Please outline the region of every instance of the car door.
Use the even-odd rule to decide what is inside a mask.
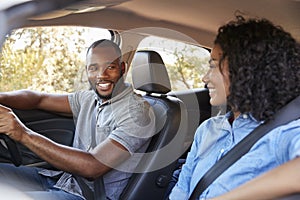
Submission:
[[[74,122],[72,117],[68,117],[62,116],[57,114],[39,110],[19,110],[13,109],[15,113],[24,124],[29,128],[44,136],[49,138],[54,141],[66,145],[71,146],[72,144],[75,129]],[[35,154],[21,144],[17,144],[21,154],[22,158],[22,165],[30,165],[47,167],[47,163],[46,163]],[[2,142],[0,146],[0,162],[11,162],[11,158],[5,144]]]

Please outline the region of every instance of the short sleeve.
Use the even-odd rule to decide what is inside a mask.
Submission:
[[[83,104],[84,103],[88,102],[87,100],[93,99],[94,95],[91,91],[77,91],[77,92],[69,94],[68,96],[68,100],[74,117],[76,119],[78,116],[80,111]]]
[[[136,97],[132,97],[128,106],[125,106],[116,113],[117,126],[115,130],[114,129],[108,137],[118,142],[124,146],[131,154],[137,152],[139,148],[145,144],[155,133],[155,116],[153,110],[147,102],[141,98],[142,99],[137,99]]]

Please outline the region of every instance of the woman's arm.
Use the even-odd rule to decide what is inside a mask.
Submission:
[[[284,164],[256,178],[233,190],[221,196],[211,199],[212,200],[254,200],[252,199],[259,200],[266,200],[273,199],[285,196],[296,193],[300,193],[300,157],[299,157]]]

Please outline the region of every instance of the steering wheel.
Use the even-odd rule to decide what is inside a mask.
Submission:
[[[6,135],[2,134],[0,134],[0,139],[3,139],[7,147],[7,149],[10,155],[12,163],[16,166],[18,167],[19,166],[22,164],[22,157],[20,152],[15,141],[10,138]]]

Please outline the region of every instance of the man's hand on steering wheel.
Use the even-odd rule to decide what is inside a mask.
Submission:
[[[13,112],[11,109],[6,107],[2,105],[0,105],[0,138],[3,139],[11,156],[11,160],[14,165],[18,166],[22,164],[22,158],[19,150],[15,141],[20,141],[23,135],[27,128],[24,125]]]

